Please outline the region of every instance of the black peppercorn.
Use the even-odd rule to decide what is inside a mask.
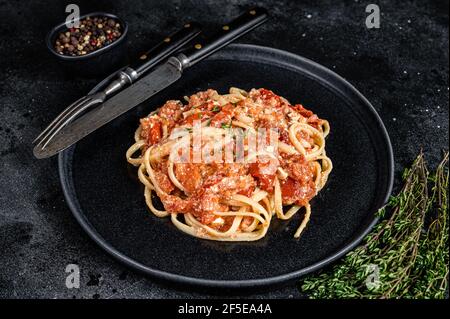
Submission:
[[[121,25],[114,18],[100,17],[88,17],[81,20],[78,28],[72,28],[60,33],[55,41],[54,46],[55,50],[60,54],[64,55],[77,56],[84,55],[94,51],[117,40],[122,34]]]

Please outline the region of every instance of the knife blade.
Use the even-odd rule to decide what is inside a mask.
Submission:
[[[152,68],[165,60],[198,35],[201,31],[201,26],[197,23],[191,22],[185,24],[182,29],[170,35],[146,52],[140,55],[139,59],[133,63],[111,74],[98,84],[85,96],[70,105],[66,108],[37,136],[33,142],[44,148],[54,135],[70,122],[77,118],[81,114],[104,102],[109,97],[135,82],[139,78]]]
[[[138,105],[165,88],[180,78],[183,70],[197,63],[266,21],[268,17],[267,11],[263,8],[254,8],[249,10],[228,24],[223,25],[219,32],[203,43],[197,42],[191,47],[174,57],[169,58],[166,62],[158,67],[153,71],[113,97],[105,102],[95,109],[85,114],[66,126],[60,131],[43,147],[37,145],[33,150],[34,155],[39,159],[49,157],[67,148],[80,140],[92,132]]]
[[[36,158],[41,158],[50,157],[72,145],[92,132],[136,106],[171,84],[180,78],[182,73],[181,62],[172,56],[166,63],[159,66],[152,72],[138,81],[133,85],[125,89],[102,104],[94,110],[87,113],[61,130],[51,141],[46,147],[42,148],[38,145],[32,150]]]

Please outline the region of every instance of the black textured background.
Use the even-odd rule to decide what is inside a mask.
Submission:
[[[78,3],[83,13],[98,10],[114,13],[129,22],[129,55],[134,56],[177,28],[186,20],[198,21],[210,29],[229,20],[253,4],[266,6],[272,14],[272,20],[238,41],[275,47],[299,54],[323,64],[349,80],[371,101],[384,121],[392,140],[396,165],[396,190],[402,169],[411,162],[422,146],[431,167],[436,165],[443,149],[448,149],[448,1],[320,1],[226,1],[127,1],[0,1],[0,142],[0,298],[146,298],[209,297],[219,292],[195,290],[158,283],[130,271],[110,258],[91,241],[74,220],[64,201],[58,179],[56,158],[40,161],[33,159],[31,141],[64,106],[84,93],[94,85],[96,81],[72,77],[59,68],[44,46],[44,36],[51,27],[65,19],[64,7],[68,3]],[[244,294],[251,297],[296,298],[302,296],[294,282],[286,287],[264,292],[221,292],[227,295]],[[365,7],[370,3],[378,3],[382,13],[380,29],[367,30],[365,26]],[[69,290],[65,286],[65,268],[70,262],[80,265],[82,277],[80,289]]]

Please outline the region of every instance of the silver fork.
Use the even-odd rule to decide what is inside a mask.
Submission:
[[[35,143],[38,141],[37,146],[44,148],[53,137],[65,126],[74,119],[80,114],[95,104],[104,102],[106,95],[103,91],[92,95],[85,96],[76,101],[68,107],[54,119],[44,131],[39,134],[39,136],[32,142]]]
[[[91,89],[87,95],[80,98],[70,105],[59,114],[33,141],[34,144],[38,141],[37,146],[42,144],[43,149],[51,139],[65,126],[73,120],[84,111],[96,104],[103,103],[107,96],[112,94],[114,91],[118,91],[118,86],[116,89],[116,81],[112,82],[108,87],[101,92],[98,92],[107,85],[114,78],[120,78],[120,72],[126,72],[126,67],[111,74],[100,82],[92,89]]]
[[[199,24],[195,23],[186,23],[183,28],[167,37],[161,42],[147,52],[141,55],[140,61],[131,66],[123,68],[107,77],[95,87],[85,96],[79,99],[70,105],[59,114],[35,139],[32,144],[37,143],[35,147],[43,149],[58,132],[88,109],[104,102],[106,98],[119,91],[132,83],[150,69],[163,60],[171,55],[181,47],[199,34],[201,30]],[[111,82],[112,78],[117,79]],[[106,88],[100,91],[105,85]]]

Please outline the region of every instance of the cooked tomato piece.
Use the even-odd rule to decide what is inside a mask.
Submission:
[[[161,172],[157,171],[154,174],[156,181],[157,179],[158,184],[162,190],[168,194],[170,194],[175,188],[168,176]]]
[[[190,108],[194,107],[198,107],[209,100],[210,99],[215,95],[217,95],[217,91],[212,89],[208,89],[208,90],[196,93],[191,96],[190,95],[188,107]]]
[[[295,202],[297,196],[296,191],[298,186],[298,182],[291,178],[289,178],[284,181],[281,182],[281,191],[282,195],[283,203],[291,203]]]
[[[314,178],[313,169],[310,164],[303,155],[299,154],[295,154],[293,155],[285,155],[285,159],[283,163],[282,162],[282,167],[286,170],[290,177],[298,181],[302,184],[306,184],[310,182]]]
[[[258,180],[260,188],[266,191],[272,191],[276,174],[277,167],[277,163],[273,160],[268,160],[270,161],[251,163],[249,169],[250,174]]]
[[[192,194],[198,187],[202,183],[200,168],[199,170],[199,165],[191,163],[176,163],[175,166],[175,175],[178,180],[183,186],[187,192],[187,193]]]
[[[288,129],[283,129],[279,131],[280,141],[282,141],[282,142],[290,144],[290,140],[288,131],[286,130]]]
[[[156,117],[149,117],[151,118],[147,118],[141,119],[141,123],[142,127],[141,136],[146,140],[147,144],[148,145],[152,145],[158,143],[162,136],[162,127],[161,123],[160,118]]]
[[[185,125],[187,124],[189,126],[193,126],[194,122],[202,119],[202,113],[200,112],[198,113],[192,114],[185,118],[181,123],[181,125]]]
[[[316,193],[316,189],[314,181],[314,177],[313,168],[303,155],[297,154],[292,155],[284,155],[283,157],[282,166],[289,175],[288,179],[282,182],[281,186],[283,201],[284,204],[291,204],[295,203],[299,205],[305,205]]]
[[[161,118],[164,118],[170,121],[174,121],[174,122],[180,119],[182,113],[181,108],[182,104],[180,101],[176,100],[169,100],[159,109],[158,114]]]
[[[301,182],[290,177],[287,178],[287,179],[281,182],[281,186],[282,200],[284,205],[296,204],[302,206],[308,203],[311,198],[315,195],[315,190],[314,183],[311,182],[303,184]]]
[[[190,200],[185,200],[177,196],[172,195],[162,194],[160,198],[164,206],[165,210],[171,213],[186,213],[192,210],[192,201]]]
[[[220,112],[213,116],[210,123],[210,126],[215,127],[221,127],[224,125],[229,125],[234,114],[234,106],[231,104],[226,104],[221,108]]]
[[[259,91],[263,100],[264,100],[276,108],[280,107],[282,104],[281,98],[272,91],[267,89],[259,89]]]
[[[308,118],[314,114],[313,112],[305,108],[304,107],[302,104],[297,104],[291,107],[304,117]]]
[[[248,184],[247,188],[243,189],[236,194],[245,195],[243,196],[251,197],[251,196],[253,193],[255,189],[255,185],[254,183],[249,185]]]
[[[214,212],[223,212],[228,211],[228,207],[220,202],[220,198],[219,195],[212,192],[205,192],[198,196],[193,196],[192,199],[193,204],[192,209],[193,214],[201,223],[206,224],[210,224],[218,217],[212,213]]]
[[[322,122],[322,120],[318,118],[318,117],[315,113],[308,118],[307,123],[317,129],[318,129],[320,125]]]
[[[148,144],[152,145],[158,143],[162,136],[162,129],[161,124],[160,122],[156,122],[151,126],[150,131],[148,137]]]

